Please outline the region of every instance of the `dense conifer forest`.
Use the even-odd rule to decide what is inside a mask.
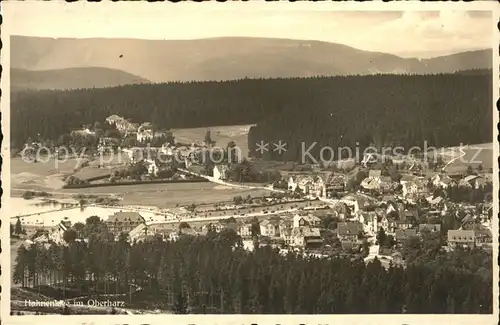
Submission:
[[[217,233],[211,231],[205,236],[196,237],[182,236],[177,242],[166,242],[159,239],[131,244],[122,235],[118,241],[110,241],[104,224],[92,216],[80,230],[90,237],[88,243],[75,241],[75,236],[64,236],[70,245],[33,245],[19,249],[13,278],[16,282],[47,294],[39,285],[51,284],[51,295],[57,299],[108,294],[105,299],[111,299],[113,293],[123,293],[119,300],[126,298],[129,308],[144,306],[182,313],[429,313],[492,313],[492,260],[490,252],[479,250],[458,250],[451,253],[440,252],[440,240],[429,240],[423,245],[405,247],[404,253],[413,256],[413,262],[406,267],[391,266],[386,270],[378,260],[365,265],[362,259],[343,258],[319,259],[291,253],[285,257],[268,247],[259,247],[253,252],[244,251],[240,237],[230,230]]]
[[[249,79],[221,82],[201,82],[131,85],[109,88],[66,91],[29,91],[12,93],[11,105],[12,145],[21,146],[28,137],[56,140],[62,135],[82,125],[102,121],[109,115],[117,114],[136,122],[153,121],[159,128],[176,128],[257,123],[249,135],[251,150],[255,149],[254,144],[259,141],[286,141],[289,149],[281,156],[274,155],[274,159],[295,160],[302,141],[332,146],[348,146],[355,147],[357,142],[362,146],[366,144],[411,146],[421,145],[425,139],[430,145],[443,146],[457,145],[461,143],[483,143],[492,141],[492,84],[491,71],[470,74],[426,75],[391,75],[324,77],[280,79]]]

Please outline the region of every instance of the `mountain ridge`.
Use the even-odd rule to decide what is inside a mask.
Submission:
[[[136,76],[121,70],[102,67],[77,67],[73,68],[69,68],[42,70],[31,70],[16,68],[11,68],[10,72],[11,76],[11,91],[35,89],[39,90],[54,89],[66,89],[99,88],[113,87],[122,85],[131,84],[150,83],[149,80]]]
[[[405,58],[392,54],[360,50],[347,45],[313,40],[300,40],[276,38],[242,37],[220,37],[190,40],[107,39],[101,38],[71,39],[66,38],[56,39],[19,36],[11,37],[12,67],[38,71],[52,69],[83,67],[103,67],[120,70],[153,82],[198,81],[211,81],[233,80],[245,78],[279,78],[348,75],[367,75],[381,73],[427,74],[432,73],[451,73],[461,70],[492,68],[492,49],[469,51],[428,59]]]

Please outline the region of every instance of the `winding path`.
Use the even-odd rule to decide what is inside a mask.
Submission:
[[[446,168],[455,161],[462,158],[463,157],[467,154],[463,149],[464,149],[468,147],[468,145],[464,145],[466,146],[459,147],[458,151],[459,150],[461,154],[461,155],[455,157],[450,160],[442,169],[442,171],[445,171]]]

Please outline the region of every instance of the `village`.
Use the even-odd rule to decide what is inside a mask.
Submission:
[[[2,4],[6,40],[3,64],[8,76],[3,88],[7,100],[2,102],[4,144],[2,148],[4,195],[1,208],[10,232],[3,241],[2,321],[19,323],[39,316],[88,320],[94,317],[157,319],[222,319],[222,315],[249,320],[311,318],[346,319],[405,323],[420,318],[488,323],[498,319],[496,268],[498,237],[498,132],[495,105],[499,64],[495,61],[497,10],[486,1],[449,7],[394,4],[310,7],[304,1],[289,10],[259,3],[193,6],[179,3],[165,10],[130,3],[90,14],[88,8],[47,6],[15,1]]]
[[[241,239],[241,246],[251,251],[257,246],[270,246],[285,254],[292,251],[323,258],[340,255],[363,259],[367,262],[377,259],[387,264],[404,264],[408,258],[408,250],[424,246],[426,242],[434,242],[441,250],[452,250],[458,247],[492,250],[492,171],[479,166],[466,165],[451,171],[444,168],[444,161],[431,163],[418,158],[405,156],[392,159],[364,159],[360,162],[334,166],[288,163],[265,164],[256,159],[235,157],[230,152],[237,145],[231,142],[221,151],[216,163],[205,157],[215,145],[208,130],[201,144],[177,144],[171,131],[156,131],[151,123],[134,124],[115,114],[105,120],[104,127],[85,127],[70,134],[71,144],[96,145],[94,156],[107,152],[124,153],[127,162],[117,168],[99,164],[98,169],[104,173],[90,180],[80,180],[73,176],[65,179],[68,186],[125,186],[127,182],[149,182],[158,178],[165,181],[208,181],[229,186],[255,188],[268,191],[267,196],[234,196],[233,201],[201,205],[192,204],[169,209],[160,209],[147,216],[139,210],[124,208],[109,216],[99,216],[115,239],[124,238],[133,243],[151,240],[175,241],[184,236],[204,236],[210,233],[237,234]],[[83,233],[84,223],[66,218],[54,226],[37,225],[27,217],[11,225],[11,233],[25,239],[29,242],[65,244],[72,241],[87,241]]]

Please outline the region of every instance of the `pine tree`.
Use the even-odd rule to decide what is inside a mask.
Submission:
[[[383,227],[380,227],[380,228],[377,235],[377,241],[379,245],[384,246],[386,245],[386,236],[387,238],[385,231]]]
[[[188,306],[186,298],[182,292],[181,292],[176,295],[174,307],[174,312],[177,314],[187,314],[189,313],[188,308]]]
[[[14,233],[17,235],[23,234],[21,233],[23,232],[21,222],[19,217],[18,217],[15,225],[15,229]]]

